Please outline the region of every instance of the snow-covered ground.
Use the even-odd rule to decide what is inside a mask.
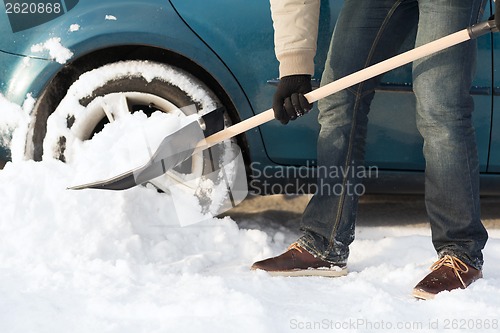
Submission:
[[[484,278],[467,289],[441,294],[431,301],[417,301],[410,296],[412,287],[424,276],[435,259],[428,227],[424,224],[369,225],[370,216],[364,215],[352,248],[348,276],[339,278],[297,278],[271,277],[264,272],[251,272],[248,267],[256,260],[281,253],[297,236],[297,201],[305,199],[290,198],[294,211],[286,213],[281,210],[291,202],[272,196],[270,207],[256,207],[250,199],[246,212],[236,209],[221,217],[186,226],[180,226],[168,195],[143,187],[117,192],[92,190],[70,191],[65,188],[79,183],[92,172],[96,174],[122,160],[109,152],[124,152],[116,147],[110,150],[104,134],[79,148],[80,158],[68,164],[49,159],[42,162],[24,161],[16,151],[21,145],[19,137],[12,140],[14,162],[8,163],[0,174],[0,333],[151,332],[329,332],[417,331],[426,332],[498,332],[500,325],[500,230],[492,227],[485,253]],[[23,123],[23,117],[14,116],[22,109],[7,102],[0,95],[3,116],[13,124]],[[196,210],[195,203],[186,201],[185,211]],[[93,164],[88,161],[104,161],[109,163]]]

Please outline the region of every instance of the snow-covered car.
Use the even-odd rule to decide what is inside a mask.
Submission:
[[[89,140],[107,124],[124,114],[140,110],[150,113],[157,111],[172,112],[180,109],[186,115],[195,112],[204,114],[221,106],[225,107],[224,126],[234,124],[270,108],[279,68],[273,50],[273,30],[268,0],[245,1],[241,0],[146,0],[112,0],[12,1],[4,0],[0,5],[0,92],[7,100],[20,105],[29,103],[30,125],[26,134],[25,157],[36,160],[53,157],[66,161],[71,159],[73,147],[77,142]],[[368,190],[374,192],[418,192],[422,190],[424,162],[421,138],[415,126],[415,100],[411,88],[411,69],[407,66],[385,74],[374,101],[370,118],[366,163],[372,171],[365,180]],[[258,194],[282,192],[307,192],[314,177],[312,170],[316,159],[316,139],[319,128],[314,112],[286,126],[276,121],[269,122],[234,139],[243,153],[249,179],[249,190]],[[500,193],[500,114],[493,111],[499,102],[500,79],[496,75],[500,61],[498,35],[489,34],[479,38],[479,66],[472,90],[476,107],[474,115],[477,131],[483,193]],[[328,35],[333,29],[342,1],[323,1],[315,80],[319,78],[329,42]],[[0,129],[1,159],[9,160],[10,129]],[[193,159],[192,172],[205,168],[206,157],[202,152],[198,159]],[[491,13],[493,3],[486,6]]]

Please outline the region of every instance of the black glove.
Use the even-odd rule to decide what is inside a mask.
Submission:
[[[283,124],[287,124],[288,122],[304,115],[312,109],[313,105],[308,102],[304,95],[312,90],[311,83],[311,75],[291,75],[289,76],[285,76],[281,78],[273,98],[273,107],[275,118]]]

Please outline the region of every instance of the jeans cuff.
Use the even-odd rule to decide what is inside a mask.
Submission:
[[[322,244],[320,246],[322,250],[318,249],[318,245],[315,240],[315,238],[309,235],[305,234],[297,240],[297,243],[303,248],[314,256],[319,258],[330,263],[337,265],[345,265],[347,262],[347,256],[341,256],[333,252],[328,250],[326,246]]]
[[[472,258],[468,255],[460,251],[458,251],[454,249],[446,248],[448,249],[443,249],[438,252],[438,258],[440,259],[446,255],[449,255],[455,257],[459,259],[465,263],[475,268],[475,269],[482,270],[483,262],[484,261],[480,258]]]

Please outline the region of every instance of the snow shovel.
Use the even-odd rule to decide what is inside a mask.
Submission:
[[[165,137],[149,161],[140,167],[108,179],[71,187],[68,189],[93,189],[124,190],[149,181],[164,174],[186,160],[194,154],[211,147],[244,132],[254,128],[274,119],[273,108],[263,112],[204,138],[201,134],[200,125],[195,121]],[[378,63],[330,83],[306,94],[306,98],[311,104],[327,96],[411,62],[458,44],[478,37],[490,32],[497,32],[500,19],[500,6],[496,6],[496,20],[493,16],[490,20],[472,26]]]

